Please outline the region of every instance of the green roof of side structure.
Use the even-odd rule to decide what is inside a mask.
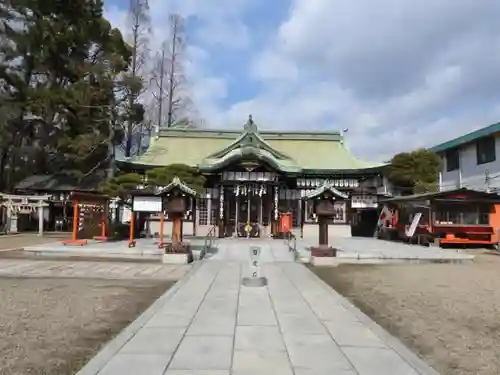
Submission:
[[[471,143],[481,138],[500,132],[500,122],[499,122],[464,135],[446,142],[440,144],[430,148],[428,150],[437,153],[441,153],[446,151],[466,144]]]
[[[382,167],[387,164],[381,163],[369,163],[356,158],[347,149],[344,144],[342,135],[338,132],[281,132],[259,131],[250,117],[243,130],[185,129],[172,128],[161,131],[158,137],[152,139],[148,150],[138,158],[131,158],[120,161],[132,164],[147,166],[162,166],[179,163],[197,167],[207,172],[220,169],[234,161],[247,158],[252,158],[266,162],[278,170],[287,173],[298,173],[302,171],[353,171],[375,169]]]

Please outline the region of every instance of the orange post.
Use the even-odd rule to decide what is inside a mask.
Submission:
[[[130,249],[130,247],[134,247],[136,246],[136,242],[134,239],[134,235],[135,217],[135,212],[132,211],[131,213],[130,224],[130,228],[129,243],[128,245]]]
[[[281,213],[280,216],[280,231],[283,233],[288,233],[291,231],[292,223],[292,214],[289,212],[285,213]]]
[[[63,246],[64,245],[79,245],[81,246],[86,245],[89,243],[85,240],[79,240],[77,239],[79,223],[79,202],[76,198],[73,202],[73,218],[72,239],[70,240],[66,240],[62,241]]]
[[[79,204],[78,200],[74,200],[73,207],[73,225],[72,240],[75,241],[77,240],[78,225],[79,217]]]
[[[94,239],[94,240],[101,241],[107,241],[107,235],[106,237],[107,231],[107,224],[106,226],[107,220],[107,211],[105,208],[105,206],[103,206],[102,216],[101,220],[101,224],[100,226],[101,232],[99,236],[95,236]]]
[[[164,248],[163,235],[164,237],[164,214],[162,211],[160,214],[160,220],[159,237],[158,248]]]

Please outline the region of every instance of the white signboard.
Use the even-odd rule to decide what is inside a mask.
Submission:
[[[354,208],[377,208],[378,206],[378,201],[376,196],[372,195],[353,195],[351,199],[351,207]]]
[[[133,206],[132,208],[134,212],[148,212],[157,213],[162,211],[162,198],[153,196],[135,196],[133,199]]]
[[[252,246],[251,248],[250,246],[250,257],[251,261],[250,268],[250,278],[252,279],[259,278],[260,276],[260,267],[259,260],[260,256],[261,248],[256,246]]]
[[[411,224],[409,228],[406,232],[406,236],[412,238],[415,233],[417,227],[422,216],[422,213],[418,212],[420,213],[416,213]]]

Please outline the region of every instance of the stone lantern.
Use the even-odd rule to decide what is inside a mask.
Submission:
[[[318,245],[311,248],[311,252],[313,256],[336,256],[336,249],[329,246],[328,233],[329,224],[332,223],[335,215],[335,201],[344,201],[349,198],[347,194],[336,189],[332,184],[324,183],[323,185],[305,195],[303,199],[313,202],[314,212],[318,219],[319,242]]]
[[[191,200],[197,196],[197,192],[190,188],[177,177],[174,177],[171,183],[161,190],[158,194],[162,196],[163,202],[168,218],[172,220],[172,224],[171,243],[163,244],[161,237],[160,240],[160,245],[165,248],[165,254],[189,254],[190,250],[188,245],[183,243],[182,222],[187,211]],[[163,233],[163,227],[160,228],[160,233]],[[163,219],[160,225],[163,226]]]

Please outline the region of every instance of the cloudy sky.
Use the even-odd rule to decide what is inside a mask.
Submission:
[[[348,127],[348,144],[355,154],[361,157],[376,160],[383,159],[397,152],[423,146],[430,146],[500,120],[500,0],[184,0],[150,0],[154,34],[152,47],[156,48],[167,35],[168,12],[180,12],[187,19],[189,47],[189,78],[195,104],[208,127],[227,128],[241,127],[251,112],[260,129],[285,130],[340,130]],[[106,17],[126,34],[125,21],[128,0],[106,0]]]

